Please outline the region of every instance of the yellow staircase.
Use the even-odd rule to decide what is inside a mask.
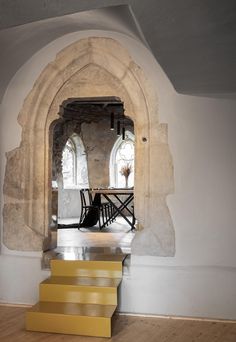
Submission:
[[[111,337],[111,318],[117,306],[117,289],[121,281],[122,275],[122,262],[126,255],[121,255],[113,260],[98,261],[96,260],[51,260],[51,277],[43,281],[40,285],[39,293],[40,301],[26,312],[26,330],[35,331],[57,333],[82,335],[102,337]]]

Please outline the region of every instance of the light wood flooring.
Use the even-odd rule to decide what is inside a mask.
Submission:
[[[29,332],[25,330],[25,313],[26,309],[21,307],[14,307],[0,306],[0,342],[17,342],[24,341],[35,342],[39,341],[56,342],[76,342],[104,342],[108,341],[121,342],[206,342],[236,342],[236,323],[213,322],[173,319],[151,318],[128,316],[121,316],[115,315],[113,323],[112,338],[101,338],[87,337],[46,333]]]

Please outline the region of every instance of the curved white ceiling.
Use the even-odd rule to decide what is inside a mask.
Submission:
[[[148,0],[144,1],[134,0],[109,0],[104,1],[92,0],[52,0],[48,1],[42,0],[33,1],[29,0],[9,0],[0,2],[1,23],[0,27],[5,28],[32,22],[26,25],[15,27],[11,29],[0,31],[0,38],[1,46],[0,59],[3,70],[2,82],[5,87],[23,61],[39,49],[55,39],[70,32],[86,29],[93,29],[112,30],[130,35],[148,45],[159,63],[178,92],[196,95],[223,94],[236,93],[236,0],[230,0]],[[86,10],[104,7],[113,5],[123,5],[91,11]],[[71,16],[65,14],[79,12]]]
[[[118,32],[140,41],[147,46],[141,32],[137,26],[130,11],[128,6],[119,6],[114,8],[108,8],[88,11],[45,20],[18,26],[0,31],[0,43],[1,41],[0,57],[1,67],[0,98],[2,97],[7,86],[11,79],[20,67],[36,53],[47,45],[59,38],[71,33],[83,31],[94,30],[114,32]]]

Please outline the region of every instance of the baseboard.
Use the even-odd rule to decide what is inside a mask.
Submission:
[[[209,322],[224,323],[229,323],[236,324],[236,320],[226,319],[220,319],[199,317],[179,316],[173,316],[161,315],[149,314],[131,313],[121,312],[117,311],[116,314],[122,316],[142,317],[151,318],[167,319],[176,320],[184,320]],[[15,307],[28,308],[33,306],[30,304],[7,303],[1,303],[0,301],[0,306],[11,307]]]
[[[0,306],[9,307],[14,307],[29,308],[33,306],[31,304],[27,304],[11,303],[1,303],[0,301]]]
[[[235,324],[236,322],[236,320],[226,319],[221,319],[198,317],[180,316],[170,316],[164,315],[146,314],[133,313],[119,312],[117,310],[116,314],[126,316],[140,317],[153,318],[166,319],[177,320],[181,320],[200,321],[210,322],[223,323],[231,323]]]

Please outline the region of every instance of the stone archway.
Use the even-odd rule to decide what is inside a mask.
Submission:
[[[51,128],[58,118],[58,112],[60,104],[69,97],[112,96],[118,96],[124,103],[126,114],[134,121],[136,150],[135,199],[136,214],[141,230],[137,233],[133,243],[132,249],[135,254],[172,256],[175,251],[175,237],[171,218],[166,202],[166,196],[173,192],[174,185],[173,178],[173,166],[167,140],[167,124],[159,124],[158,115],[157,96],[140,68],[136,65],[127,52],[117,41],[109,38],[100,38],[94,37],[81,40],[65,48],[57,55],[56,59],[45,68],[27,97],[18,118],[19,123],[22,127],[22,141],[20,147],[8,153],[4,189],[4,243],[8,248],[16,250],[42,250],[45,243],[50,239],[48,227],[50,214],[49,209],[51,181],[51,162],[50,158],[51,138],[50,132]]]

